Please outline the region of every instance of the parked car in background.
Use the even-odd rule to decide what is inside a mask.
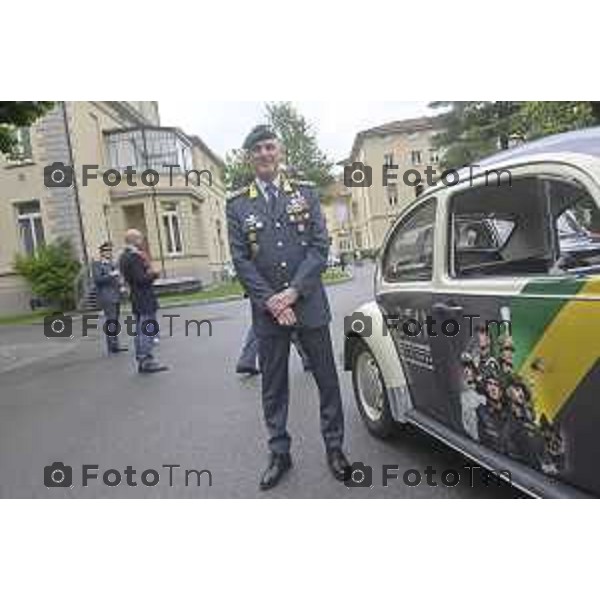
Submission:
[[[543,497],[573,497],[600,496],[600,474],[595,461],[600,452],[600,401],[600,240],[589,224],[600,223],[600,127],[542,139],[488,158],[468,176],[464,171],[457,186],[431,188],[401,214],[388,234],[378,257],[374,299],[345,319],[345,368],[351,370],[357,406],[364,423],[374,435],[383,437],[398,433],[408,424],[422,429],[531,494]],[[510,173],[501,185],[487,176],[492,170]]]
[[[341,262],[340,257],[334,254],[330,253],[327,263],[328,268],[332,268],[341,266]]]

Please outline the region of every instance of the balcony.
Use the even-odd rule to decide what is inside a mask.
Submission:
[[[104,133],[108,159],[107,169],[118,171],[121,176],[121,182],[112,185],[111,195],[115,198],[147,194],[153,186],[157,192],[172,194],[188,193],[199,196],[199,188],[203,185],[212,186],[213,175],[209,171],[194,170],[194,143],[179,130],[175,128],[145,127],[130,129],[109,131]],[[160,178],[155,183],[149,170],[157,172]],[[143,172],[148,174],[145,178]]]
[[[171,128],[146,127],[142,128],[110,131],[105,133],[105,139],[107,147],[109,160],[109,167],[122,171],[129,166],[141,171],[152,168],[160,173],[166,171],[165,165],[178,165],[181,172],[193,169],[192,144],[184,134],[177,129]]]

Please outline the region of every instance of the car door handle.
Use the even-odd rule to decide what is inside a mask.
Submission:
[[[463,307],[452,304],[452,305],[444,303],[437,303],[432,306],[433,310],[437,312],[442,312],[448,314],[459,314],[463,312]]]

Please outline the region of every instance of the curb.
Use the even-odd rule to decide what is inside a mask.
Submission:
[[[211,299],[201,299],[190,301],[182,301],[164,305],[160,304],[160,297],[159,300],[159,310],[182,307],[193,306],[217,304],[221,304],[245,299],[243,295],[230,295],[232,296],[218,297]]]

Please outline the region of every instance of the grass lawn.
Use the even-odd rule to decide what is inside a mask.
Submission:
[[[213,286],[201,291],[176,294],[164,294],[159,297],[160,306],[167,306],[182,302],[207,301],[232,296],[243,297],[243,289],[239,283],[235,281]]]
[[[201,291],[188,293],[176,294],[166,294],[160,296],[160,301],[161,307],[166,307],[175,305],[181,303],[192,303],[198,301],[207,301],[229,297],[243,297],[244,291],[240,283],[236,281],[216,285]],[[350,277],[338,268],[326,270],[323,276],[323,280],[326,285],[347,281]]]
[[[15,315],[0,316],[0,325],[18,325],[38,323],[42,323],[45,316],[52,314],[55,311],[47,310],[38,310],[34,312],[23,313]]]

